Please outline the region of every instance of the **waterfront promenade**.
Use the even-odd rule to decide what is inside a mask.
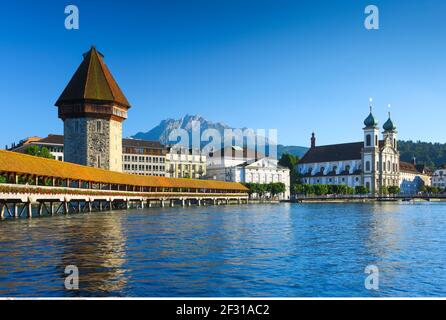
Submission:
[[[13,217],[25,217],[98,211],[118,209],[141,208],[155,206],[188,206],[195,205],[199,206],[209,204],[215,205],[235,203],[239,204],[248,202],[247,188],[238,183],[205,180],[181,179],[126,174],[47,159],[40,158],[12,152],[0,151],[0,174],[5,182],[0,185],[0,212],[2,218]]]
[[[446,194],[420,194],[408,195],[400,194],[398,195],[326,195],[316,196],[318,195],[304,196],[300,195],[294,198],[291,202],[303,203],[326,202],[372,202],[376,201],[381,202],[413,201],[446,201]]]

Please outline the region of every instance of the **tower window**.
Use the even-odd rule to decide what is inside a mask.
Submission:
[[[77,119],[74,124],[74,131],[75,133],[79,133],[79,122]]]
[[[96,124],[96,130],[98,133],[102,133],[102,123],[99,121],[97,121]]]
[[[370,170],[370,163],[368,160],[366,163],[366,171],[369,172]]]
[[[368,134],[366,137],[366,146],[371,146],[371,136]]]

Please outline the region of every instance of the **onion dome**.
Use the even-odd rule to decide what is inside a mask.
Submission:
[[[368,117],[364,120],[364,125],[368,128],[376,127],[378,124],[378,123],[375,119],[372,113],[371,107],[370,109],[370,113]]]
[[[383,126],[383,129],[386,131],[394,131],[396,130],[396,126],[393,123],[390,116],[390,111],[389,113],[389,117],[388,119]]]

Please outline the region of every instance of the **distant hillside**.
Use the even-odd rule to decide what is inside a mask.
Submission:
[[[424,164],[432,168],[438,167],[443,164],[446,164],[446,144],[435,143],[406,141],[399,141],[398,148],[400,154],[400,158],[402,161],[411,162],[414,156],[415,156],[417,164]]]
[[[310,148],[298,146],[290,146],[278,145],[277,148],[278,157],[280,160],[280,157],[284,154],[290,154],[300,157],[298,158],[302,158],[308,150]]]

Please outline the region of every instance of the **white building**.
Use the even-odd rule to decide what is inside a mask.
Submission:
[[[40,148],[40,149],[44,147],[48,149],[49,152],[53,155],[56,160],[60,161],[64,161],[63,139],[62,135],[49,134],[46,138],[32,137],[22,140],[17,144],[12,144],[11,148],[7,148],[8,150],[18,152],[25,153],[27,149],[31,146],[36,146]]]
[[[278,197],[282,200],[286,200],[290,198],[290,169],[279,165],[277,159],[268,158],[247,149],[238,147],[233,147],[220,150],[222,151],[209,154],[208,160],[207,173],[207,179],[235,182],[246,183],[253,183],[266,184],[279,182],[284,184],[286,191]]]
[[[122,143],[123,149],[122,155],[123,159],[123,172],[141,175],[160,176],[166,176],[166,163],[165,165],[167,149],[159,142],[135,139],[123,139]]]
[[[316,139],[314,133],[311,138],[311,147],[298,164],[298,171],[302,177],[302,182],[306,184],[346,185],[351,187],[364,186],[373,194],[379,193],[382,187],[400,186],[402,193],[415,193],[422,183],[429,184],[430,178],[424,167],[400,161],[396,128],[391,120],[390,115],[383,127],[382,140],[379,139],[379,129],[370,107],[370,113],[364,122],[363,133],[364,137],[363,141],[350,143],[320,146],[316,146]]]
[[[166,155],[166,176],[174,178],[186,178],[201,179],[206,173],[206,156],[187,151],[183,153],[181,150],[175,151],[172,148]]]
[[[444,188],[442,189],[446,188],[446,164],[444,165],[443,165],[438,169],[434,171],[432,178],[432,185],[433,187]]]

